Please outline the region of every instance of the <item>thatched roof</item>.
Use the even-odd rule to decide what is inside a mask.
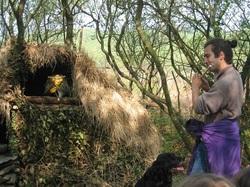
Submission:
[[[97,120],[99,125],[116,141],[135,149],[148,161],[154,159],[159,150],[160,145],[157,130],[151,122],[148,112],[140,103],[138,98],[132,94],[124,90],[120,87],[112,80],[108,79],[104,73],[96,68],[93,60],[84,53],[77,54],[65,47],[61,46],[42,44],[44,45],[26,44],[22,58],[16,58],[10,46],[5,47],[5,52],[3,56],[0,51],[0,77],[2,81],[0,84],[1,91],[0,92],[1,97],[4,98],[9,89],[9,85],[12,85],[11,89],[12,91],[19,86],[23,97],[23,89],[33,89],[33,91],[25,93],[34,93],[39,88],[41,94],[47,77],[54,73],[60,73],[66,75],[69,81],[71,81],[70,85],[75,95],[79,98],[86,113]],[[15,63],[20,63],[18,67]],[[22,85],[22,80],[25,83]]]
[[[104,129],[117,141],[125,142],[128,146],[132,146],[148,158],[154,158],[159,150],[159,137],[156,129],[152,124],[148,112],[140,103],[138,98],[132,94],[122,89],[118,89],[116,85],[110,80],[100,71],[95,67],[93,61],[85,54],[79,54],[76,59],[74,70],[74,79],[76,90],[86,112],[90,115],[98,119],[103,126]]]
[[[32,72],[35,72],[40,68],[44,66],[50,66],[56,64],[56,63],[69,64],[69,67],[73,65],[70,63],[74,63],[75,59],[75,53],[71,50],[65,47],[58,45],[52,45],[42,44],[38,45],[34,44],[28,44],[25,46],[24,55],[24,60],[25,58],[27,64]]]

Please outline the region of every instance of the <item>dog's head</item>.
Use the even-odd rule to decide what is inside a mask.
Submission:
[[[177,156],[173,153],[162,153],[160,154],[159,154],[156,160],[156,161],[153,162],[153,165],[158,165],[170,170],[170,169],[175,168],[179,166],[180,166],[181,163],[183,159],[181,157]]]

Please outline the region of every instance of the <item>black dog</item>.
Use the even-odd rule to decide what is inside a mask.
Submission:
[[[172,185],[172,173],[171,169],[174,168],[178,167],[180,164],[182,159],[174,154],[172,153],[163,153],[159,155],[158,155],[157,159],[152,163],[151,167],[148,168],[144,174],[141,179],[138,180],[135,186],[136,187],[171,187]]]

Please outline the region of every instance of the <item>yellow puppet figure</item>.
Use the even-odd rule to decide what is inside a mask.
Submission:
[[[45,89],[45,94],[51,95],[55,95],[56,97],[61,98],[65,96],[70,96],[70,89],[66,79],[64,75],[56,74],[57,75],[48,76],[48,78],[46,82]]]

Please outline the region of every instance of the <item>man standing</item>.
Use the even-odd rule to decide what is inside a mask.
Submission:
[[[204,163],[201,162],[205,150],[205,154],[207,159],[207,171],[228,177],[231,177],[239,171],[240,167],[240,140],[238,118],[241,114],[241,109],[243,102],[243,87],[241,78],[239,73],[232,65],[232,60],[233,54],[232,49],[237,45],[236,41],[228,41],[216,38],[209,41],[205,44],[204,53],[205,63],[214,74],[215,78],[214,84],[210,88],[207,81],[200,75],[195,74],[192,79],[192,98],[193,108],[196,113],[205,115],[205,124],[202,129],[200,142],[195,151],[193,163],[190,173],[192,174],[204,172]],[[200,91],[201,87],[204,91],[201,95]],[[202,149],[201,149],[202,145],[205,149]]]

